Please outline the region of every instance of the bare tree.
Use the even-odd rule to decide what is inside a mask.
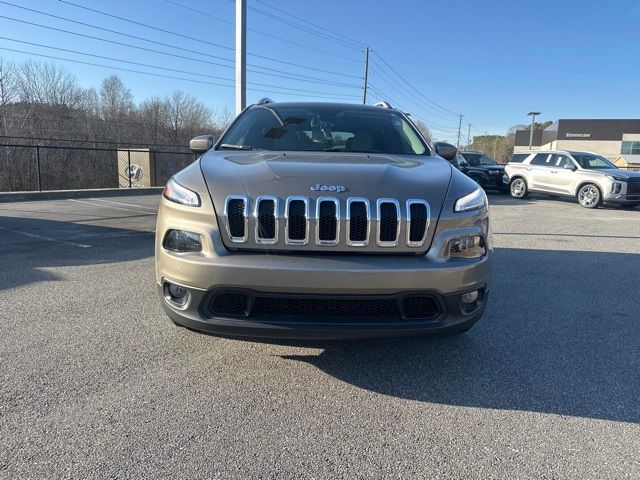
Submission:
[[[430,144],[433,142],[433,138],[431,133],[427,125],[422,121],[418,120],[413,122],[416,127]]]
[[[193,136],[201,132],[203,126],[207,126],[210,132],[213,130],[211,110],[198,101],[195,97],[180,90],[176,90],[170,95],[165,98],[165,102],[167,110],[169,125],[172,130],[174,140],[176,145],[184,144]]]

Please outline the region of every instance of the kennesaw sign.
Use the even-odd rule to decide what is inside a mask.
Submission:
[[[566,138],[589,138],[591,137],[591,133],[570,133],[568,132],[564,135],[566,135]]]

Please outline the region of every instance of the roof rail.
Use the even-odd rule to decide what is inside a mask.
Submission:
[[[258,105],[274,103],[274,101],[269,98],[265,97],[262,97],[256,104]]]
[[[377,103],[376,102],[375,106],[388,109],[392,109],[393,108],[389,102],[385,101],[381,101]]]

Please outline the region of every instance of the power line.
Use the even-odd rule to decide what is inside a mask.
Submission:
[[[234,88],[234,85],[227,85],[208,81],[192,79],[143,71],[88,62],[60,57],[30,52],[2,47],[0,47],[0,50],[10,51],[30,55],[52,59],[93,66],[124,71],[157,77],[210,85],[219,86],[230,88]],[[319,98],[326,98],[338,96],[340,97],[359,98],[353,95],[336,94],[311,91],[304,91],[306,97]],[[247,90],[283,95],[294,96],[300,96],[297,94],[293,94],[288,92],[251,88]]]
[[[50,30],[81,37],[88,38],[126,47],[159,54],[175,58],[183,59],[200,63],[230,68],[235,66],[223,64],[189,56],[172,53],[132,44],[81,33],[40,24],[10,17],[0,15],[1,18]],[[327,84],[338,85],[339,82],[335,82],[328,80],[324,80],[316,77],[293,73],[286,74],[294,79],[314,79],[320,82],[327,82]],[[264,70],[271,72],[282,72],[281,70],[250,64],[253,68]],[[267,73],[261,72],[251,69],[247,70],[259,74],[282,77],[281,73]],[[214,58],[220,58],[230,62],[234,61],[221,57],[211,56]],[[195,51],[195,53],[202,55],[208,54]],[[186,51],[192,51],[187,49],[182,49]],[[342,84],[343,87],[348,84]]]
[[[444,107],[435,102],[425,95],[420,91],[416,88],[396,71],[388,62],[375,51],[372,52],[399,78],[413,90],[430,103],[448,113],[452,115],[459,115],[459,113],[455,112]]]
[[[160,45],[167,47],[211,57],[231,62],[233,62],[233,60],[213,55],[207,52],[202,52],[181,47],[177,47],[173,45],[118,31],[76,20],[25,7],[0,0],[0,4],[4,4],[35,13],[80,25],[139,40]],[[247,54],[254,57],[272,61],[283,64],[320,72],[355,78],[361,78],[359,76],[325,70],[315,67],[295,63],[257,54]],[[202,40],[197,40],[204,43],[228,50],[234,51],[233,47],[229,47]],[[38,24],[5,16],[0,16],[2,18],[38,26],[43,26]],[[60,31],[64,31],[61,29],[57,29],[53,27],[44,26],[44,28],[48,28]],[[66,33],[70,33],[88,37],[90,36],[67,31]],[[157,28],[150,25],[149,28]]]
[[[294,15],[289,12],[268,4],[261,0],[255,0],[256,2],[261,4],[267,7],[289,16],[297,20],[301,21],[318,29],[323,30],[328,33],[336,36],[341,37],[345,40],[354,44],[355,45],[359,45],[362,50],[365,46],[365,44],[361,42],[346,36],[338,32],[332,31],[326,28],[319,25],[313,23],[303,18]]]
[[[395,106],[397,105],[401,110],[424,123],[428,126],[430,130],[442,132],[447,133],[457,133],[452,130],[448,130],[434,127],[427,121],[420,117],[416,114],[406,109],[400,104],[393,99],[388,96],[374,85],[369,84],[369,88],[377,95],[379,100],[387,100],[391,102]]]
[[[275,35],[254,28],[248,27],[247,30],[258,34],[284,42],[302,48],[336,57],[353,62],[361,63],[361,60],[341,55],[333,52],[302,44],[299,42],[294,41]],[[235,23],[229,20],[221,18],[204,11],[170,0],[165,0],[166,2],[182,8],[216,20],[231,25],[235,25]]]
[[[248,7],[252,10],[268,18],[279,21],[302,31],[306,33],[315,35],[338,44],[355,50],[362,51],[363,48],[331,36],[289,20],[283,18],[269,12],[253,7]]]
[[[165,67],[144,63],[131,61],[74,50],[57,47],[31,42],[0,36],[0,39],[31,45],[54,50],[97,58],[140,66],[168,71],[173,72],[204,77],[209,78],[233,82],[233,79],[184,70]],[[246,82],[250,85],[253,85],[274,88],[281,88],[281,86],[272,85],[254,82]],[[307,91],[294,88],[287,87],[287,89],[294,91],[298,90],[303,92]],[[352,88],[360,88],[352,85],[345,85]],[[335,94],[338,96],[342,96],[342,94]]]
[[[384,93],[384,92],[374,85],[369,84],[370,88],[375,91],[378,96],[380,100],[386,100],[390,101],[393,105],[398,107],[405,112],[410,114],[413,117],[421,121],[427,125],[431,130],[436,130],[449,133],[456,133],[452,130],[448,130],[449,127],[443,127],[437,124],[435,124],[420,117],[414,112],[404,107],[398,102]]]
[[[379,63],[372,57],[372,63],[379,69],[379,73],[383,75],[383,80],[391,86],[392,82],[395,88],[399,89],[399,93],[405,97],[408,100],[412,102],[419,102],[422,106],[429,111],[429,115],[433,115],[445,121],[450,121],[452,116],[444,114],[429,104],[423,99],[415,94],[412,90],[409,90],[406,86],[385,70],[387,67]]]

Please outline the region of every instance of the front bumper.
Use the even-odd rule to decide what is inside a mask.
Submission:
[[[636,203],[640,202],[640,194],[634,194],[630,195],[626,194],[608,194],[603,196],[603,201],[606,203],[623,204],[632,203]]]
[[[195,257],[200,261],[162,251],[158,254],[160,266],[167,262],[190,262],[183,270],[190,271],[191,283],[178,276],[161,275],[157,288],[165,311],[176,323],[197,330],[221,334],[292,338],[349,338],[412,335],[453,332],[467,329],[483,315],[488,295],[492,256],[473,261],[465,260],[435,264],[425,256],[406,256],[394,257],[298,255],[236,254],[212,258]],[[396,297],[426,295],[438,302],[439,314],[429,319],[383,318],[353,320],[329,315],[310,318],[249,316],[245,318],[212,314],[204,307],[211,295],[220,290],[249,292],[249,296],[307,297],[311,303],[321,299],[378,299]],[[182,305],[172,302],[166,291],[167,282],[182,286],[188,291],[186,302]],[[471,308],[463,308],[462,294],[479,289],[481,300]],[[169,271],[180,272],[176,265],[172,265]]]
[[[483,184],[483,188],[492,188],[501,190],[504,189],[508,189],[509,186],[508,181],[508,176],[505,183],[505,175],[503,171],[498,174],[490,174],[484,179]]]

